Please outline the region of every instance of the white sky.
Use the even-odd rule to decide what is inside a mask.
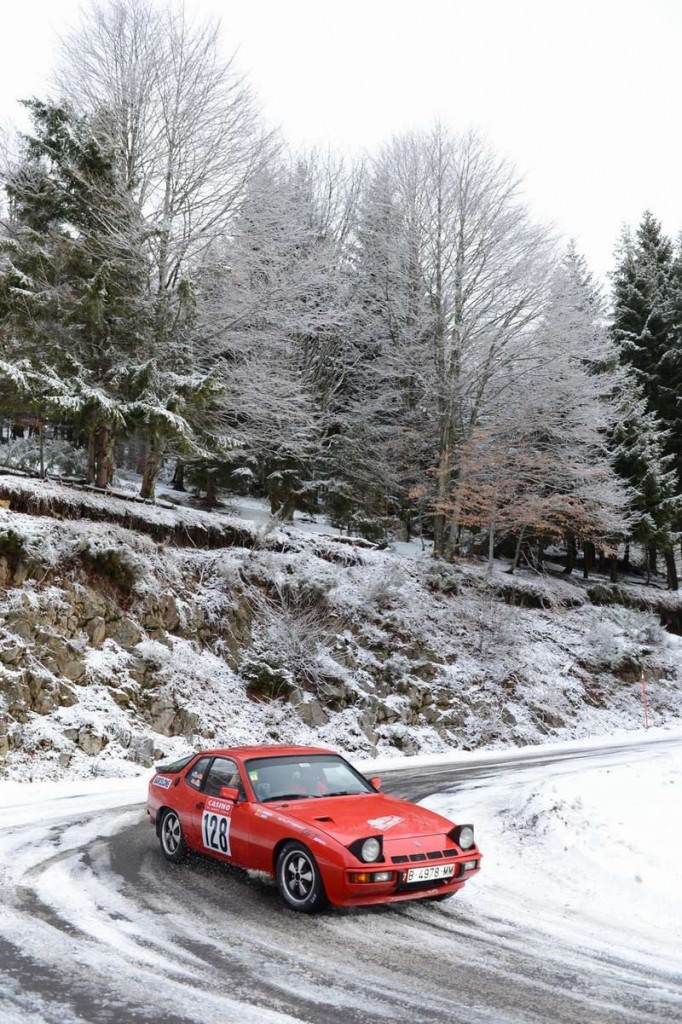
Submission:
[[[682,0],[241,0],[185,0],[188,11],[221,17],[226,51],[239,48],[238,61],[256,89],[268,122],[281,125],[290,143],[330,146],[350,154],[375,147],[393,133],[440,119],[454,128],[476,124],[525,176],[527,196],[535,214],[575,238],[596,272],[603,275],[610,267],[613,248],[623,222],[636,223],[649,206],[672,234],[682,229],[682,133],[680,129],[680,54],[682,50]],[[0,0],[0,120],[16,117],[16,99],[43,92],[60,33],[77,20],[80,0]]]

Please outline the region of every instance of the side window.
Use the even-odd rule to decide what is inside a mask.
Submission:
[[[216,757],[211,765],[204,790],[207,795],[219,796],[222,787],[231,787],[240,790],[240,799],[244,795],[238,768],[235,762],[226,758]]]
[[[185,780],[188,785],[197,790],[201,788],[205,774],[211,759],[210,757],[204,757],[199,759],[186,775]]]

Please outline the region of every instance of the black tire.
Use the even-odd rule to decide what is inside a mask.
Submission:
[[[325,908],[328,904],[319,868],[312,853],[304,844],[291,840],[285,844],[279,853],[276,867],[277,883],[281,897],[289,908],[305,913],[313,913]]]
[[[188,851],[180,819],[175,811],[168,809],[163,812],[159,825],[158,835],[162,852],[165,859],[172,863],[180,863],[186,859]]]

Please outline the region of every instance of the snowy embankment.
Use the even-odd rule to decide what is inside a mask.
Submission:
[[[422,802],[446,816],[475,821],[477,838],[485,857],[481,874],[461,895],[461,903],[499,922],[509,922],[537,942],[537,931],[547,935],[546,956],[566,955],[566,949],[592,950],[598,960],[621,957],[682,978],[682,874],[679,863],[682,846],[682,734],[679,747],[649,745],[625,763],[613,763],[608,754],[585,754],[579,761],[565,760],[463,783],[455,793],[437,794]],[[561,753],[560,743],[537,749]],[[580,745],[565,745],[566,754],[579,752]]]
[[[526,573],[511,577],[498,567],[491,575],[474,562],[444,563],[356,546],[350,538],[307,534],[280,523],[250,524],[234,517],[148,506],[25,479],[2,477],[0,489],[13,507],[0,510],[0,773],[22,780],[131,775],[159,760],[203,747],[255,742],[324,743],[357,757],[498,748],[636,729],[642,724],[641,675],[648,681],[651,725],[670,727],[681,720],[682,640],[674,631],[682,620],[682,598],[643,586],[613,589],[604,581],[546,579]]]

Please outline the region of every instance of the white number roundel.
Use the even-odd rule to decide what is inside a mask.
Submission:
[[[230,848],[229,837],[231,818],[224,815],[218,814],[212,811],[204,811],[202,815],[202,840],[205,848],[226,855],[230,855]]]

